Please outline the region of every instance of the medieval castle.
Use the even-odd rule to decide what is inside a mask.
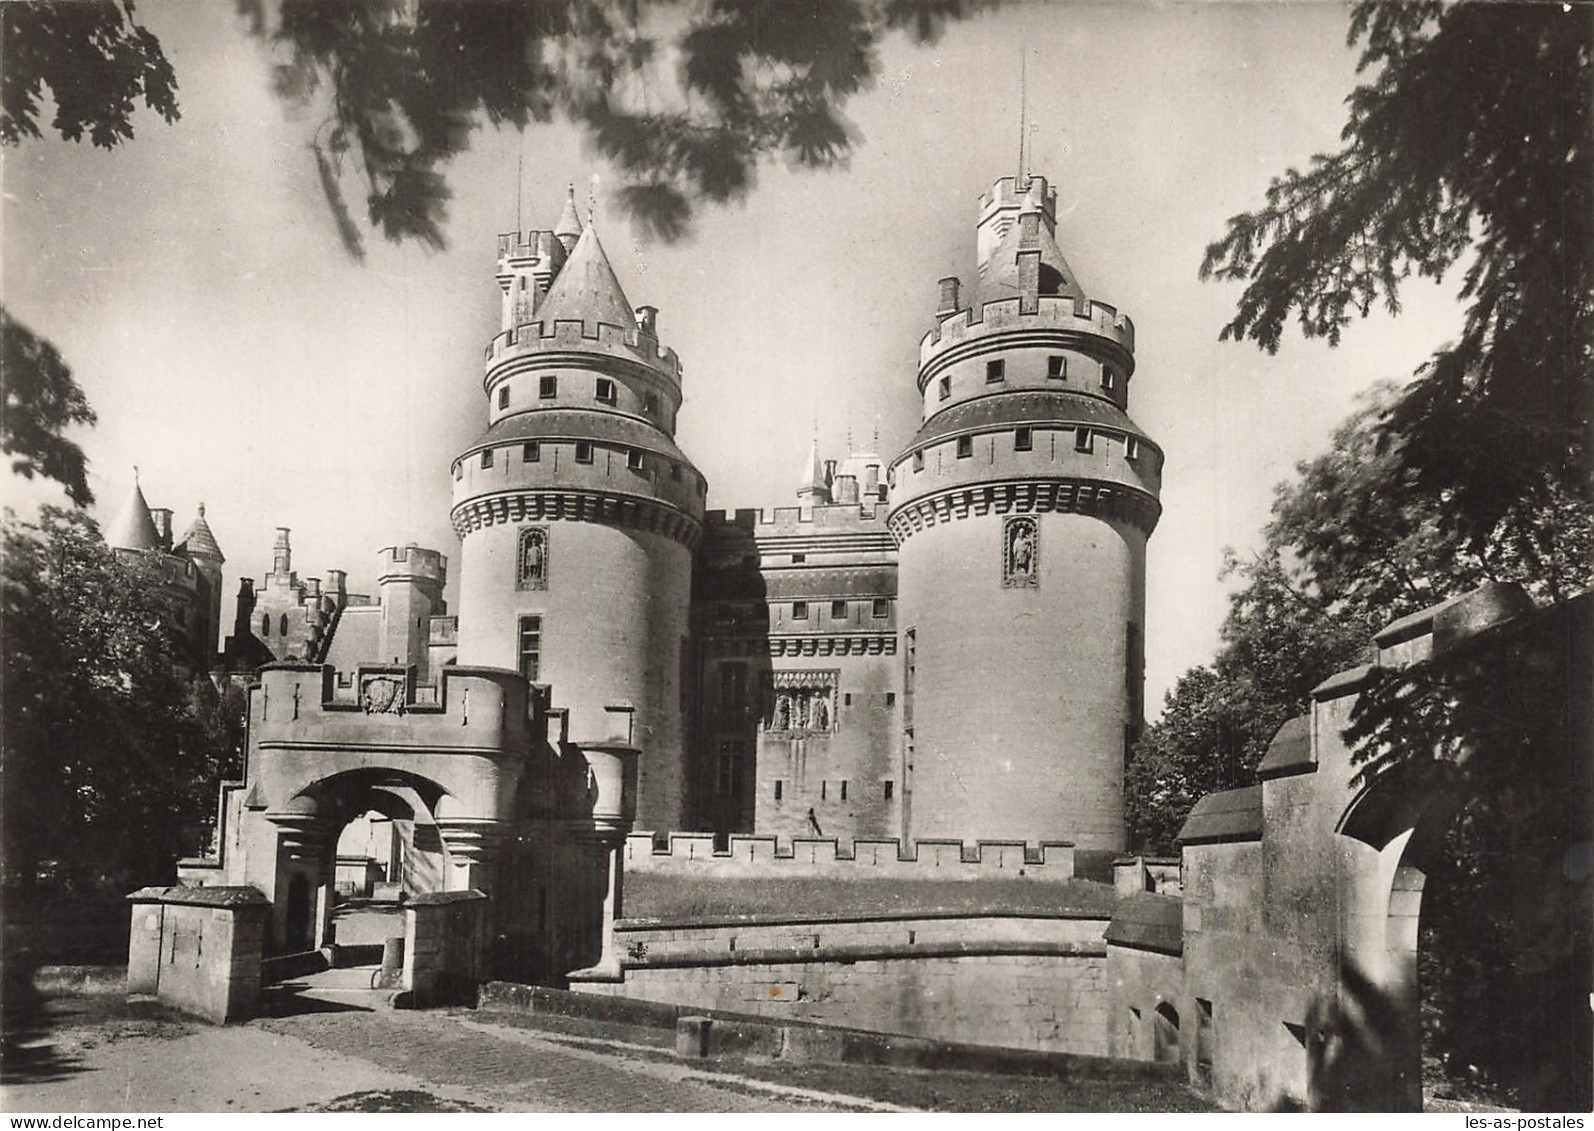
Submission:
[[[302,580],[292,568],[288,529],[279,529],[271,574],[242,584],[223,666],[242,672],[280,661],[330,665],[346,683],[361,663],[385,663],[430,688],[449,664],[512,670],[546,688],[577,746],[623,739],[641,750],[637,821],[642,828],[842,838],[1067,840],[1089,849],[1122,849],[1122,760],[1141,722],[1145,544],[1158,519],[1161,451],[1126,415],[1135,344],[1130,319],[1086,295],[1056,243],[1056,190],[1039,177],[1000,180],[980,202],[973,295],[946,278],[916,372],[924,421],[907,449],[888,462],[872,452],[804,461],[792,508],[705,515],[706,481],[672,439],[682,399],[682,363],[659,339],[657,309],[630,305],[593,226],[582,224],[571,199],[553,230],[503,236],[497,250],[503,328],[485,349],[486,429],[453,463],[453,525],[461,539],[458,616],[444,606],[447,558],[414,545],[381,551],[376,598],[348,592],[343,570]],[[221,552],[202,517],[174,548],[168,511],[151,512],[136,486],[111,544],[192,561],[194,662],[217,637]],[[970,690],[978,697],[1001,709],[969,711]]]
[[[1331,677],[1275,736],[1252,785],[1202,797],[1183,826],[1179,859],[1114,856],[1124,848],[1123,760],[1141,724],[1146,545],[1158,519],[1162,452],[1127,415],[1135,335],[1128,317],[1086,295],[1057,246],[1054,189],[1033,177],[1001,180],[980,201],[974,286],[947,277],[916,370],[923,422],[903,453],[804,461],[793,507],[705,515],[705,480],[673,438],[682,398],[682,364],[660,341],[657,309],[630,305],[593,228],[569,202],[554,230],[504,235],[497,246],[502,328],[485,349],[486,428],[451,464],[460,612],[444,607],[447,559],[415,544],[381,551],[375,596],[349,593],[343,572],[300,579],[284,528],[263,584],[243,583],[221,666],[250,680],[243,777],[223,783],[212,851],[179,864],[179,886],[135,892],[127,986],[223,1021],[251,1015],[265,986],[306,975],[354,975],[417,1004],[484,992],[529,998],[533,982],[693,1015],[732,1015],[734,1040],[766,1040],[773,1056],[826,1039],[791,1022],[885,1032],[892,1043],[952,1040],[1039,1053],[1178,1063],[1191,1081],[1233,1107],[1421,1107],[1417,947],[1425,861],[1442,839],[1446,801],[1390,773],[1367,780],[1341,733],[1376,673],[1443,656],[1509,655],[1524,693],[1546,680],[1569,708],[1565,796],[1585,834],[1594,803],[1587,688],[1590,598],[1537,610],[1520,590],[1495,585],[1391,623],[1368,664]],[[1527,1035],[1546,1066],[1544,1096],[1586,1095],[1593,882],[1566,869],[1541,903],[1564,1021]],[[208,669],[219,630],[221,553],[202,513],[179,541],[137,488],[110,536],[119,553],[151,555],[194,670]],[[735,889],[743,902],[714,915],[688,897],[638,915],[623,900],[627,873],[641,890]],[[1524,887],[1563,873],[1560,856],[1517,853]]]

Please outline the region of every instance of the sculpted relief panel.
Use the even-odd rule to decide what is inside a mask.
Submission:
[[[836,721],[835,706],[839,672],[829,671],[792,671],[771,673],[769,690],[765,700],[768,705],[764,721],[766,732],[792,734],[830,732],[834,730]]]

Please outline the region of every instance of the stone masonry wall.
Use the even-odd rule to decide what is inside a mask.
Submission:
[[[1102,918],[976,915],[964,916],[666,924],[621,923],[616,931],[626,975],[621,983],[572,984],[572,990],[985,1045],[1106,1056],[1109,992]]]

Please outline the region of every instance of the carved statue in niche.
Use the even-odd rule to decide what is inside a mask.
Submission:
[[[808,727],[813,730],[824,731],[829,730],[829,713],[827,697],[824,693],[815,691],[813,695]]]
[[[781,731],[790,729],[792,709],[790,696],[784,693],[775,695],[774,706],[771,724],[771,729]]]
[[[548,554],[549,531],[546,526],[521,527],[519,534],[517,561],[517,590],[543,590],[547,588]]]
[[[1026,516],[1008,518],[1004,524],[1003,539],[1003,587],[1022,587],[1038,585],[1038,532],[1034,518]]]

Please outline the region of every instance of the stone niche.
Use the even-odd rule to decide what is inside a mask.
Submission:
[[[775,735],[797,735],[833,732],[836,728],[836,693],[839,682],[839,672],[835,670],[815,671],[779,671],[771,673],[766,686],[764,724],[765,732]]]

